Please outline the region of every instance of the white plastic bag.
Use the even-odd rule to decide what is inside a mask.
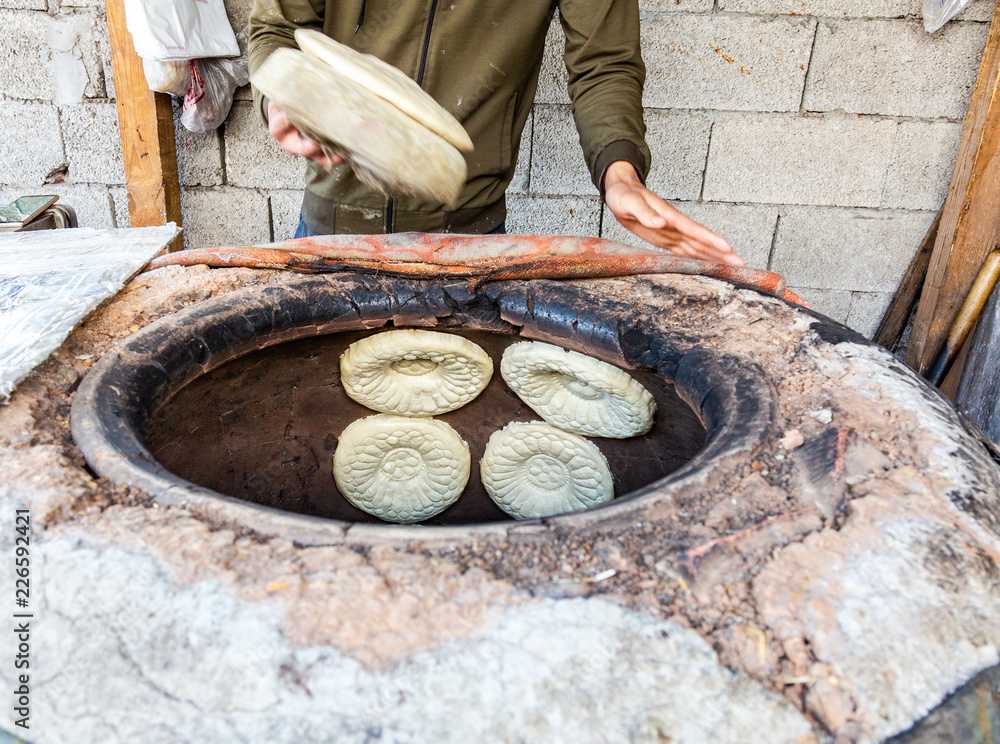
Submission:
[[[215,58],[190,60],[190,82],[182,103],[181,123],[189,130],[198,133],[210,132],[219,127],[225,120],[231,108],[235,90],[249,83],[247,44],[248,29],[244,29],[238,37],[241,54],[238,58]]]
[[[926,31],[931,34],[936,31],[957,15],[970,4],[972,0],[923,0],[923,24]]]
[[[183,61],[195,58],[237,56],[239,49],[222,0],[124,0],[127,27],[131,34],[136,51],[144,59],[163,61]]]
[[[189,61],[171,62],[162,62],[150,59],[143,59],[143,68],[148,87],[153,91],[166,93],[177,96],[185,96],[190,84],[191,73]]]

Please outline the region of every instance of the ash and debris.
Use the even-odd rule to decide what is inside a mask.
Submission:
[[[726,460],[699,481],[688,484],[669,501],[646,500],[644,508],[570,532],[551,524],[483,539],[456,527],[454,541],[356,543],[351,534],[329,546],[305,547],[178,509],[161,507],[144,493],[93,476],[70,437],[68,419],[74,391],[87,370],[113,343],[146,324],[195,302],[255,284],[280,284],[297,279],[281,272],[169,268],[141,276],[76,330],[57,352],[27,379],[0,413],[0,464],[6,475],[3,490],[31,506],[50,535],[82,530],[105,543],[148,552],[174,569],[179,582],[218,581],[246,602],[280,601],[286,606],[283,633],[296,644],[329,644],[374,668],[474,633],[504,608],[538,598],[601,598],[689,627],[709,641],[727,667],[744,672],[792,701],[822,733],[843,742],[877,739],[905,728],[979,668],[950,669],[946,658],[926,672],[938,682],[902,680],[885,661],[885,690],[872,690],[879,675],[859,662],[848,647],[853,636],[837,625],[839,615],[878,598],[847,582],[867,555],[893,557],[885,544],[912,546],[913,556],[946,554],[976,575],[984,606],[1000,609],[1000,542],[942,495],[955,485],[940,466],[942,439],[876,380],[868,384],[811,327],[817,320],[768,297],[710,280],[676,275],[574,283],[593,302],[610,301],[656,327],[683,328],[681,335],[762,367],[775,388],[779,427],[751,460]],[[970,590],[951,578],[941,580],[927,604],[947,616],[943,598]],[[988,634],[969,620],[967,632],[983,648],[1000,646],[1000,629]],[[918,690],[896,709],[886,701],[906,683]],[[545,337],[538,317],[507,319]]]

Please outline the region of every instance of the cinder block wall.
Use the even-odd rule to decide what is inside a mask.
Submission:
[[[778,271],[817,309],[869,335],[945,195],[994,5],[988,0],[976,0],[961,16],[932,37],[921,29],[919,0],[640,0],[647,82],[644,100],[654,164],[648,184],[687,214],[727,237],[750,264]],[[126,226],[128,220],[103,0],[0,0],[0,202],[25,193],[54,192],[77,208],[84,226]],[[177,135],[186,239],[188,246],[260,242],[291,237],[297,221],[303,165],[270,142],[243,89],[223,130],[209,135],[193,135],[179,126]],[[518,173],[509,191],[508,231],[580,234],[635,241],[602,206],[585,170],[569,108],[562,62],[562,34],[556,21],[550,31],[538,98],[520,150]],[[252,0],[226,0],[235,27],[244,25]]]

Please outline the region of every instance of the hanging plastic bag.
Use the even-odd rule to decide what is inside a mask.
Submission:
[[[243,29],[238,38],[241,55],[235,58],[215,58],[191,60],[189,64],[190,80],[182,105],[181,122],[188,130],[198,133],[210,132],[219,127],[225,120],[231,108],[236,88],[249,84],[247,44],[248,29]]]
[[[162,92],[181,97],[185,96],[190,84],[191,75],[189,61],[175,62],[164,62],[148,59],[143,59],[143,68],[148,87],[151,91]]]
[[[222,0],[124,0],[127,27],[131,34],[136,51],[145,60],[172,61],[184,61],[196,58],[237,56],[239,49]]]
[[[961,12],[970,4],[972,0],[923,0],[923,24],[926,31],[932,34]]]

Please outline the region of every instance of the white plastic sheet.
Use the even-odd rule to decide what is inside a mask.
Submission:
[[[224,0],[124,0],[127,27],[132,36],[136,51],[144,60],[179,61],[207,57],[238,56],[239,48],[225,9]]]
[[[59,346],[73,329],[102,302],[117,293],[125,283],[178,234],[178,228],[172,223],[163,227],[112,230],[74,229],[17,233],[0,235],[0,402],[5,402],[21,380]]]

